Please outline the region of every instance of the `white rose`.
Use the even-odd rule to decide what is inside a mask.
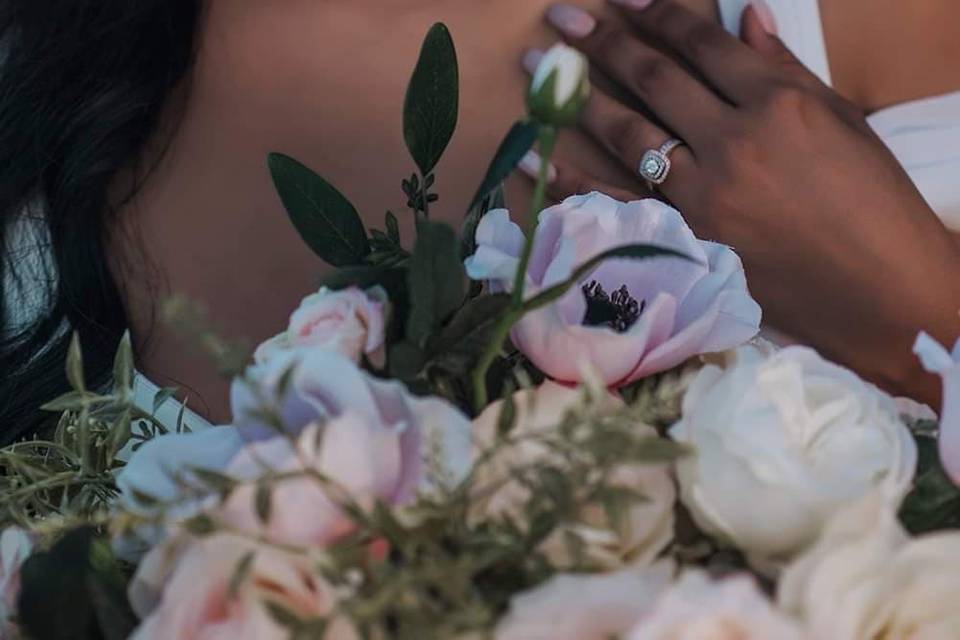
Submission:
[[[356,362],[365,354],[376,364],[383,364],[387,298],[384,290],[376,287],[365,292],[357,288],[351,288],[335,291],[324,288],[317,293],[304,298],[300,306],[291,316],[288,327],[285,331],[261,344],[255,351],[254,360],[261,365],[281,352],[286,352],[295,347],[316,347],[336,351]]]
[[[562,126],[574,125],[589,95],[590,88],[589,75],[589,63],[584,55],[572,47],[557,43],[543,57],[535,70],[529,93],[528,102],[531,114],[544,123]]]
[[[756,586],[750,576],[735,576],[714,582],[700,570],[689,570],[658,600],[649,616],[644,617],[627,637],[628,640],[798,640],[803,637],[800,629],[794,621],[777,611]]]
[[[509,612],[497,626],[494,635],[495,640],[605,640],[620,636],[633,628],[637,621],[648,612],[657,598],[670,585],[674,571],[673,562],[665,560],[641,569],[627,569],[608,574],[592,575],[559,574],[537,588],[520,594],[511,599]]]
[[[790,559],[814,541],[830,517],[876,489],[892,504],[899,504],[911,485],[918,453],[910,433],[900,419],[895,401],[845,368],[827,362],[810,348],[790,347],[766,357],[755,349],[737,350],[726,369],[708,365],[696,376],[684,400],[682,420],[669,431],[674,440],[695,446],[696,453],[679,461],[677,466],[682,500],[702,530],[741,547],[758,566]]]
[[[641,463],[621,466],[611,472],[611,485],[629,488],[647,498],[634,504],[616,527],[600,504],[589,505],[579,514],[575,522],[566,523],[545,541],[541,551],[547,554],[556,566],[567,566],[572,563],[565,538],[571,534],[581,540],[583,559],[593,564],[612,569],[625,565],[645,565],[657,556],[673,539],[676,492],[668,465]],[[528,488],[514,477],[516,469],[551,455],[542,443],[525,436],[546,432],[559,426],[568,412],[584,402],[583,391],[548,381],[536,389],[517,392],[513,397],[517,421],[510,435],[521,442],[504,448],[475,468],[475,485],[478,496],[474,506],[474,518],[491,518],[508,516],[521,525],[526,525],[524,507],[530,496]],[[499,417],[505,402],[501,401],[490,406],[474,421],[473,430],[477,448],[476,457],[480,459],[496,440]],[[611,394],[594,405],[597,412],[614,411],[622,406],[622,401]],[[656,438],[655,430],[645,425],[637,425],[638,432]]]
[[[894,509],[880,496],[871,496],[861,504],[839,515],[830,524],[819,542],[785,571],[780,583],[778,598],[782,608],[804,619],[812,637],[836,640],[948,640],[957,638],[960,627],[960,610],[957,606],[957,595],[960,591],[960,532],[952,531],[911,539],[899,523]]]

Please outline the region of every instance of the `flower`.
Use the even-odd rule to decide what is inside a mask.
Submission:
[[[687,570],[680,578],[654,605],[650,614],[644,617],[626,637],[630,640],[798,640],[803,637],[800,628],[794,621],[777,611],[759,591],[750,576],[733,576],[714,582],[701,570]],[[834,636],[821,636],[832,640]]]
[[[7,527],[0,535],[0,638],[14,637],[14,630],[10,619],[16,613],[21,586],[20,571],[23,564],[31,554],[33,550],[33,541],[30,535],[24,530],[18,527]]]
[[[402,440],[405,478],[418,478],[420,490],[432,490],[441,486],[448,487],[462,480],[469,470],[471,455],[470,420],[453,405],[437,397],[414,397],[401,382],[376,379],[336,352],[306,348],[299,348],[251,368],[245,377],[235,380],[231,390],[234,424],[248,440],[268,439],[275,436],[278,428],[295,435],[315,422],[339,416],[350,410],[369,423],[397,433]],[[264,414],[265,403],[276,408],[275,423],[271,423]],[[411,498],[417,483],[404,482],[411,489],[397,501]]]
[[[348,410],[324,424],[315,423],[303,430],[295,442],[280,437],[253,443],[245,447],[231,463],[226,473],[232,477],[246,480],[230,494],[219,513],[221,521],[239,530],[279,543],[306,546],[325,546],[353,529],[356,523],[341,509],[341,500],[348,499],[367,510],[378,500],[391,504],[404,502],[416,493],[419,476],[407,470],[419,464],[420,452],[404,446],[405,435],[413,431],[401,425],[375,424],[358,412]],[[268,472],[288,476],[269,486],[269,507],[264,514],[258,506],[262,477]]]
[[[589,575],[559,574],[535,589],[512,597],[509,611],[495,629],[494,640],[605,640],[621,636],[634,627],[635,623],[648,612],[658,597],[670,584],[675,570],[672,561],[663,560],[654,565],[640,569],[632,568],[606,574]]]
[[[215,506],[218,488],[203,484],[195,469],[226,475],[242,484],[227,503],[226,515],[240,523],[248,523],[245,497],[272,466],[284,470],[304,470],[294,459],[307,460],[311,470],[328,472],[334,481],[398,505],[412,500],[418,493],[450,488],[466,476],[471,462],[470,421],[456,407],[438,398],[416,398],[400,383],[375,379],[337,352],[299,347],[253,367],[231,388],[235,424],[195,433],[159,436],[135,453],[117,482],[122,492],[121,506],[137,516],[161,518],[166,526],[136,531],[152,546],[170,534],[169,526]],[[281,488],[299,499],[320,501],[308,505],[317,517],[301,530],[282,522],[291,509],[303,509],[303,503],[292,501],[281,506],[268,529],[295,538],[302,536],[314,541],[327,539],[331,524],[319,516],[329,513],[329,500],[316,491],[303,491],[303,485],[293,481]],[[341,462],[349,460],[357,467],[345,467]]]
[[[829,638],[833,640],[907,640],[956,638],[960,623],[960,612],[956,605],[960,584],[960,531],[943,532],[912,539],[898,522],[896,510],[880,496],[870,495],[855,507],[836,515],[816,545],[785,570],[780,582],[778,598],[781,607],[804,620],[812,638]]]
[[[156,608],[133,634],[132,640],[151,640],[155,638],[176,638],[180,640],[288,639],[291,630],[276,622],[267,605],[280,608],[303,619],[329,618],[330,623],[324,638],[331,640],[353,640],[359,637],[349,622],[337,614],[337,598],[333,588],[312,571],[306,558],[267,547],[257,546],[232,536],[219,535],[195,542],[182,554]],[[238,569],[245,561],[249,563],[244,578],[236,584]]]
[[[789,347],[766,357],[753,347],[737,350],[726,369],[708,364],[695,378],[684,399],[682,419],[668,432],[675,440],[693,445],[697,451],[676,464],[682,499],[701,528],[740,547],[759,565],[788,559],[815,541],[830,517],[878,489],[891,504],[898,504],[910,487],[917,460],[916,444],[899,416],[894,400],[850,371],[822,359],[815,351],[804,347]]]
[[[945,470],[954,482],[960,486],[960,340],[958,340],[951,353],[927,334],[923,333],[917,339],[914,350],[927,370],[940,375],[943,380],[943,405],[940,422],[939,449],[941,462]]]
[[[581,541],[581,562],[588,561],[593,565],[611,569],[626,565],[642,566],[650,562],[673,540],[676,493],[668,465],[644,463],[623,465],[610,471],[609,482],[610,488],[624,488],[642,495],[644,499],[630,504],[624,516],[614,523],[600,503],[591,503],[581,510],[574,521],[565,523],[546,539],[540,549],[558,567],[573,565],[565,537],[573,535]],[[558,428],[568,412],[584,404],[584,392],[548,381],[535,389],[514,393],[515,425],[509,434],[518,442],[500,447],[490,459],[476,465],[474,482],[476,496],[473,506],[476,516],[485,518],[508,517],[521,524],[526,524],[526,504],[531,496],[528,486],[517,476],[516,470],[543,460],[556,463],[548,446],[532,437]],[[487,408],[473,423],[477,446],[476,457],[479,461],[496,444],[499,419],[505,402],[501,400]],[[591,411],[598,416],[619,409],[623,402],[608,393],[591,404]],[[637,425],[638,434],[656,438],[655,430],[645,425]]]
[[[740,258],[726,246],[697,240],[676,209],[652,199],[624,204],[597,192],[586,196],[576,196],[541,212],[524,292],[529,297],[568,279],[576,267],[607,250],[629,244],[648,243],[678,251],[694,259],[660,258],[644,261],[624,259],[607,260],[557,302],[525,315],[511,332],[514,343],[541,370],[556,381],[581,382],[583,366],[589,364],[608,386],[618,386],[677,366],[693,356],[732,349],[758,333],[762,311],[749,295]],[[493,210],[483,217],[476,232],[477,252],[465,261],[470,278],[488,281],[494,291],[510,290],[525,237],[506,210]]]
[[[366,292],[354,287],[337,291],[325,288],[303,299],[300,306],[291,316],[288,327],[285,331],[261,344],[256,350],[254,356],[256,362],[262,364],[279,353],[301,345],[336,351],[358,363],[365,354],[376,363],[382,363],[384,354],[387,295],[383,288],[375,287]]]
[[[116,484],[120,494],[117,504],[122,510],[139,518],[154,522],[139,525],[124,533],[114,541],[114,551],[122,558],[133,561],[162,540],[167,534],[167,526],[161,525],[161,520],[169,524],[189,518],[209,507],[213,497],[197,475],[205,471],[222,472],[242,448],[244,443],[239,431],[231,427],[218,427],[197,432],[169,434],[148,440],[133,455],[117,476]]]
[[[535,70],[528,96],[528,110],[535,119],[545,124],[560,126],[572,126],[577,123],[580,113],[586,103],[590,93],[589,64],[585,56],[575,48],[562,44],[556,44],[543,57]]]

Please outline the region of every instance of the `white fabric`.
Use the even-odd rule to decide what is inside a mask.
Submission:
[[[931,207],[949,228],[960,233],[960,91],[943,95],[904,103],[881,110],[868,117],[868,123],[893,152]],[[819,8],[818,0],[766,0],[777,22],[779,36],[802,62],[829,85],[831,77]],[[722,22],[731,33],[739,33],[742,12],[749,5],[749,0],[718,0]]]
[[[211,424],[175,398],[169,398],[159,406],[154,414],[155,419],[172,431],[178,424],[182,410],[182,425],[191,431],[197,431],[210,428]],[[138,371],[135,376],[133,388],[134,402],[136,406],[145,411],[153,412],[154,400],[161,389]]]

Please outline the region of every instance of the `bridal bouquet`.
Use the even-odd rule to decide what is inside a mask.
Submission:
[[[0,538],[0,636],[34,638],[319,639],[456,638],[608,640],[728,639],[813,640],[935,639],[960,637],[960,490],[959,416],[960,358],[923,336],[917,346],[926,366],[944,376],[947,402],[940,433],[933,413],[898,401],[805,347],[775,348],[758,337],[761,315],[733,249],[696,238],[678,211],[655,199],[623,203],[596,192],[544,207],[550,155],[560,129],[575,122],[589,90],[585,60],[562,45],[546,55],[532,82],[528,115],[507,134],[459,231],[431,218],[438,202],[434,172],[458,122],[458,70],[451,36],[438,24],[427,36],[407,94],[403,132],[418,172],[402,182],[416,236],[404,243],[397,215],[387,213],[383,229],[368,230],[347,197],[289,156],[271,155],[268,165],[291,220],[310,247],[338,270],[292,314],[288,327],[247,356],[216,336],[183,302],[172,312],[233,373],[233,424],[197,431],[162,423],[130,397],[133,369],[129,339],[120,346],[112,390],[85,387],[80,346],[75,344],[66,366],[74,391],[45,407],[62,415],[54,436],[0,450],[3,532]],[[507,211],[499,186],[536,143],[542,155],[540,176],[529,212]]]

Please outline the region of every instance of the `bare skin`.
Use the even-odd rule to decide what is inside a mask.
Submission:
[[[349,2],[306,0],[235,0],[210,3],[193,83],[185,89],[186,109],[164,161],[135,202],[123,210],[112,247],[115,270],[124,285],[138,343],[141,370],[161,385],[180,385],[194,408],[217,422],[229,419],[225,381],[171,329],[153,322],[154,301],[176,291],[205,302],[222,333],[257,341],[276,333],[300,298],[311,291],[324,267],[302,244],[286,218],[263,165],[266,153],[278,150],[299,158],[340,187],[359,207],[369,224],[380,224],[384,210],[404,211],[398,180],[413,169],[402,142],[400,119],[404,88],[423,34],[432,22],[442,20],[450,26],[457,42],[463,74],[461,127],[438,174],[441,197],[436,216],[457,223],[501,135],[522,111],[525,78],[516,61],[524,47],[549,45],[557,37],[541,20],[549,0],[487,0],[483,2],[424,0],[356,0]],[[925,39],[940,44],[896,51],[934,70],[919,80],[896,65],[883,78],[856,66],[877,51],[845,35],[871,0],[823,0],[827,34],[841,92],[868,109],[960,87],[947,65],[931,66],[929,60],[944,60],[947,37]],[[566,138],[560,155],[590,169],[592,176],[619,189],[632,189],[636,183],[622,164],[583,133]],[[916,17],[918,33],[938,33],[960,22],[960,6],[949,0],[922,0],[929,10]],[[892,25],[903,25],[904,16],[892,0],[882,0]],[[715,17],[713,0],[686,0],[699,14]],[[586,0],[580,5],[599,13],[615,14],[602,0]],[[870,9],[878,38],[885,33],[883,10]],[[513,202],[523,202],[527,186],[518,180],[509,194]],[[829,315],[817,320],[832,329],[844,319]],[[879,48],[894,54],[887,41]],[[764,273],[750,274],[763,283]]]

